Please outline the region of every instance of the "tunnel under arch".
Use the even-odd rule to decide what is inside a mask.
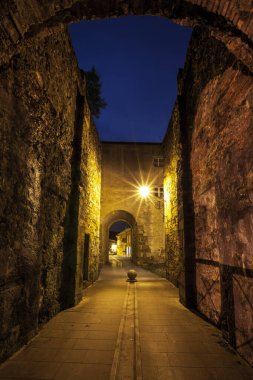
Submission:
[[[101,234],[102,256],[102,262],[103,264],[109,261],[109,232],[110,228],[115,222],[119,221],[123,221],[127,223],[130,227],[132,230],[132,242],[133,250],[134,250],[136,243],[134,237],[135,233],[134,233],[136,226],[136,221],[134,216],[130,213],[124,210],[115,210],[106,215],[102,221],[101,222]]]

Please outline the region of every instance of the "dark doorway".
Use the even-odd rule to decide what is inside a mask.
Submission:
[[[90,240],[90,236],[89,234],[85,234],[84,243],[83,260],[83,282],[85,282],[89,281],[89,254]]]

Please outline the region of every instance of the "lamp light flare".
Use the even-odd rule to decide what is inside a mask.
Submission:
[[[142,198],[147,198],[150,194],[150,189],[149,187],[145,185],[146,186],[141,186],[139,189],[139,193]]]

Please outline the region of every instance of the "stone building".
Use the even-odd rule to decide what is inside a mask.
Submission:
[[[162,144],[148,143],[136,143],[102,142],[102,182],[101,205],[102,255],[104,263],[108,260],[108,243],[110,226],[114,223],[121,220],[126,222],[131,226],[132,232],[132,255],[133,261],[139,264],[152,263],[165,263],[164,244],[163,201],[163,155]],[[140,191],[140,187],[146,185],[150,190],[150,195],[146,198],[142,198]]]
[[[117,241],[117,254],[120,256],[126,256],[130,258],[132,255],[132,242],[133,238],[132,237],[132,229],[130,228],[126,228],[126,229],[122,231],[116,235]]]
[[[251,1],[225,0],[116,1],[52,0],[5,0],[0,9],[0,214],[0,358],[4,359],[26,342],[38,331],[38,326],[62,309],[80,301],[84,281],[97,279],[99,268],[100,188],[100,143],[88,109],[85,94],[85,82],[79,71],[65,25],[78,20],[147,14],[166,17],[182,25],[191,25],[194,29],[184,69],[178,76],[178,96],[164,143],[164,191],[165,253],[167,277],[179,287],[181,302],[195,309],[221,328],[230,343],[253,365],[252,331],[253,279],[253,149],[253,101],[253,17]],[[162,236],[158,243],[151,239],[157,234],[154,224],[144,227],[148,214],[154,221],[162,212],[149,202],[143,201],[138,215],[138,203],[120,197],[118,206],[114,195],[111,205],[103,199],[102,229],[103,251],[100,262],[106,260],[105,247],[106,228],[115,220],[126,220],[134,230],[133,260],[142,263],[152,257],[160,261]],[[114,145],[104,143],[102,156],[115,167],[115,158],[127,156],[121,163],[136,156],[134,146],[123,144]],[[161,146],[149,144],[144,147],[149,161]],[[142,181],[137,168],[135,175],[129,182]],[[128,176],[124,165],[115,171]],[[114,178],[124,193],[125,188],[119,179]],[[114,183],[109,187],[113,194]]]

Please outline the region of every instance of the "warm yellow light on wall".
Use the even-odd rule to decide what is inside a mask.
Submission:
[[[144,185],[145,186],[140,186],[139,189],[139,193],[142,198],[147,198],[150,194],[150,188],[148,186]]]
[[[170,219],[172,214],[171,213],[172,211],[171,206],[172,208],[171,199],[171,195],[172,197],[171,190],[172,190],[171,185],[171,180],[170,176],[166,176],[165,180],[164,181],[164,212],[166,220],[168,220]]]
[[[170,202],[170,192],[168,188],[165,188],[164,191],[164,201],[166,202]]]
[[[111,251],[113,252],[117,252],[117,244],[111,244]]]

